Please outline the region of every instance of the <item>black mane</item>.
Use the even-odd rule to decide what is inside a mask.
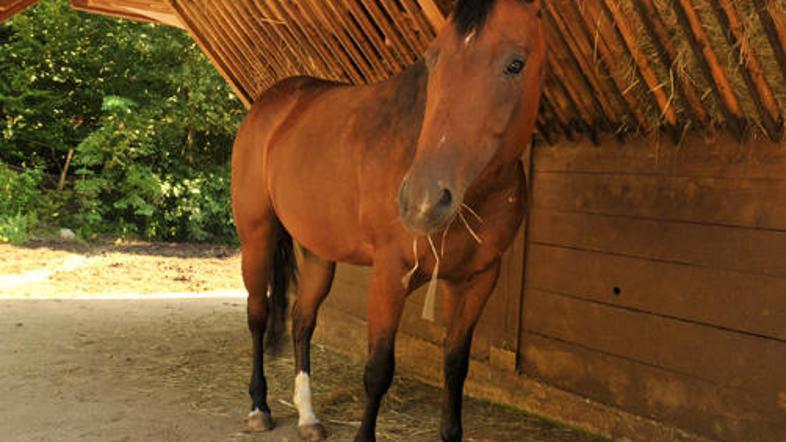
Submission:
[[[468,34],[473,30],[477,31],[481,30],[489,14],[497,0],[459,0],[454,10],[454,22],[460,35],[464,36]],[[525,3],[532,3],[534,0],[519,0]],[[540,16],[540,11],[537,15]]]
[[[496,0],[459,0],[454,11],[454,22],[460,35],[466,35],[473,30],[480,30],[485,22]]]

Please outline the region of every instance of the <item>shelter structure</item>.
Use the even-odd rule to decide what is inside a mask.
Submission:
[[[545,0],[544,5],[550,52],[550,72],[541,106],[536,139],[524,157],[529,169],[530,212],[516,242],[507,254],[499,287],[487,308],[475,341],[468,391],[615,437],[654,441],[693,440],[786,441],[786,145],[783,140],[786,99],[786,0]],[[447,0],[71,0],[77,9],[181,27],[190,33],[247,106],[277,80],[302,73],[357,84],[384,80],[417,60],[444,22],[453,2]],[[341,266],[318,328],[318,338],[354,353],[363,350],[367,273],[363,268]],[[444,327],[419,318],[424,294],[417,293],[404,314],[398,365],[435,383],[441,378],[441,361],[426,355],[438,354]],[[35,3],[28,0],[0,0],[0,21]]]

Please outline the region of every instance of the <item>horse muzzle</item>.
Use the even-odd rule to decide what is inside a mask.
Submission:
[[[398,201],[400,218],[405,228],[412,233],[421,236],[444,229],[456,215],[459,204],[454,191],[449,187],[440,184],[436,181],[415,180],[410,176],[406,176],[402,182],[399,192]]]

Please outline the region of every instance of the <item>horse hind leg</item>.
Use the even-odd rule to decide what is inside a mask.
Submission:
[[[293,402],[297,409],[299,417],[298,422],[298,432],[301,439],[311,442],[322,441],[327,437],[327,432],[314,414],[311,395],[310,343],[316,324],[319,307],[330,291],[335,271],[335,263],[323,260],[307,250],[303,249],[303,259],[300,265],[302,270],[292,314],[292,332],[294,347],[296,376],[294,389]]]
[[[286,307],[286,295],[288,276],[293,268],[291,257],[291,239],[286,231],[282,229],[271,210],[270,215],[253,223],[248,223],[251,227],[240,229],[243,281],[248,293],[247,306],[248,327],[252,337],[252,350],[253,354],[252,371],[249,387],[249,394],[252,400],[251,411],[248,417],[248,428],[253,431],[268,431],[274,426],[267,400],[267,383],[264,372],[264,350],[266,345],[274,347],[282,332]],[[269,339],[265,343],[266,331]]]

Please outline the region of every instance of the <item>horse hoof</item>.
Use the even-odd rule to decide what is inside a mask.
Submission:
[[[272,430],[274,427],[274,423],[271,416],[270,412],[263,412],[259,410],[254,410],[247,416],[247,422],[249,430],[255,432],[264,432]]]
[[[319,442],[324,440],[327,438],[328,434],[326,430],[321,423],[317,423],[312,424],[302,425],[298,427],[298,433],[301,439],[302,440],[308,442]]]

